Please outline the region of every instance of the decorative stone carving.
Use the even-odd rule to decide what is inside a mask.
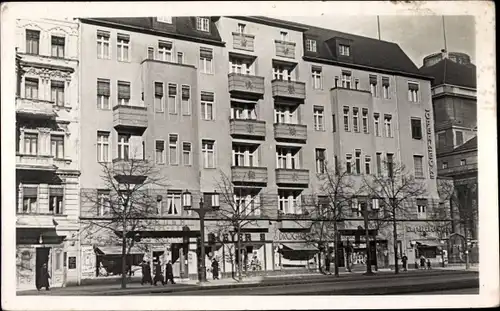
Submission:
[[[291,136],[296,136],[296,128],[293,126],[289,126],[289,132]]]
[[[245,83],[245,87],[250,90],[254,88],[253,87],[252,81],[246,81]]]
[[[249,171],[248,174],[248,178],[251,180],[255,179],[255,172],[253,171]]]
[[[295,92],[295,88],[293,84],[289,84],[288,87],[288,93],[290,94],[294,94]]]
[[[250,133],[254,133],[254,124],[250,123],[248,124],[247,125],[247,132]]]

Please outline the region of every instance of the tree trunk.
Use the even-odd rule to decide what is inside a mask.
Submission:
[[[469,257],[468,234],[468,229],[469,223],[468,219],[465,219],[464,224],[464,234],[465,246],[464,251],[466,263],[466,269],[467,271],[470,267],[469,261]]]
[[[373,274],[371,266],[370,241],[369,235],[368,220],[368,212],[367,207],[366,207],[363,212],[364,220],[365,233],[366,249],[367,262],[366,263],[366,275],[371,275]]]
[[[334,219],[334,240],[335,238],[334,245],[334,254],[335,258],[334,263],[334,274],[337,278],[339,275],[339,267],[338,248],[338,242],[340,241],[340,237],[338,235],[338,230],[337,221],[338,220]]]
[[[394,246],[393,244],[394,252],[395,271],[395,274],[398,274],[399,272],[398,259],[397,248],[397,226],[395,214],[395,208],[393,208],[393,234]]]
[[[241,229],[239,223],[237,226],[237,234],[238,242],[237,240],[238,256],[238,279],[241,283],[242,279],[242,263],[243,257],[241,253],[241,238],[240,233]]]
[[[125,228],[122,229],[124,229],[122,235],[122,265],[121,269],[122,273],[121,282],[121,288],[124,289],[126,288],[126,255],[127,257],[126,250],[126,243],[127,245],[126,237]]]

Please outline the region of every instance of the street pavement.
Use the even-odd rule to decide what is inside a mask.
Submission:
[[[49,291],[43,290],[39,292],[35,290],[18,292],[17,295],[54,295],[58,296],[75,295],[91,295],[95,296],[108,295],[287,295],[291,294],[304,295],[352,295],[387,294],[405,292],[414,292],[438,290],[471,288],[478,287],[478,273],[471,271],[461,271],[446,269],[436,269],[432,270],[410,270],[396,275],[390,271],[380,271],[373,276],[366,276],[361,273],[343,273],[338,277],[316,273],[296,275],[287,275],[245,278],[242,283],[230,278],[219,280],[211,280],[203,285],[190,281],[162,286],[141,285],[136,283],[128,284],[126,290],[115,284],[78,286],[62,288],[54,288]]]

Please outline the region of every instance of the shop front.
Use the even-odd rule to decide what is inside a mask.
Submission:
[[[442,233],[439,226],[423,222],[417,222],[413,223],[408,223],[404,224],[404,231],[403,240],[405,251],[403,252],[408,258],[408,264],[420,267],[420,262],[421,258],[425,258],[425,261],[430,260],[431,266],[441,266],[448,262],[448,235]]]
[[[318,268],[319,252],[316,242],[306,240],[307,231],[302,229],[277,229],[274,233],[272,242],[273,256],[273,270],[284,270],[301,269],[314,270]]]

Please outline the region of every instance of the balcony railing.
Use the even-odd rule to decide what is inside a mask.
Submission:
[[[54,103],[50,101],[36,99],[20,98],[16,98],[16,113],[41,117],[52,118],[57,116],[54,110]]]
[[[254,42],[255,36],[250,34],[243,34],[235,32],[232,33],[233,37],[233,48],[236,49],[248,51],[253,52],[254,50]]]
[[[276,140],[285,140],[306,141],[307,139],[307,125],[296,124],[274,123],[274,134]]]
[[[297,185],[308,186],[309,182],[309,169],[275,169],[276,177],[276,183],[279,184]]]
[[[232,93],[237,93],[248,94],[261,97],[264,95],[264,77],[243,74],[233,73],[228,74],[228,78],[229,92]]]
[[[272,91],[273,97],[277,97],[284,98],[304,100],[306,96],[305,83],[303,82],[294,81],[276,80],[272,80]]]
[[[293,42],[283,41],[279,40],[275,40],[275,44],[276,56],[288,58],[295,58],[295,50],[296,44]]]
[[[468,164],[464,165],[438,169],[438,175],[441,176],[448,177],[446,176],[460,175],[477,172],[477,163],[470,163],[472,164]]]
[[[266,130],[265,125],[266,125],[265,121],[252,120],[246,119],[230,119],[230,135],[235,136],[248,136],[261,138],[265,138]]]
[[[142,133],[148,127],[147,111],[147,107],[138,106],[118,105],[113,108],[113,125],[116,130],[126,130],[137,131]]]
[[[267,167],[245,167],[233,166],[231,169],[232,182],[234,183],[245,184],[249,183],[250,184],[267,184]]]
[[[16,167],[19,169],[47,170],[55,170],[58,168],[54,164],[54,160],[53,156],[49,155],[39,155],[17,154],[16,157]]]

